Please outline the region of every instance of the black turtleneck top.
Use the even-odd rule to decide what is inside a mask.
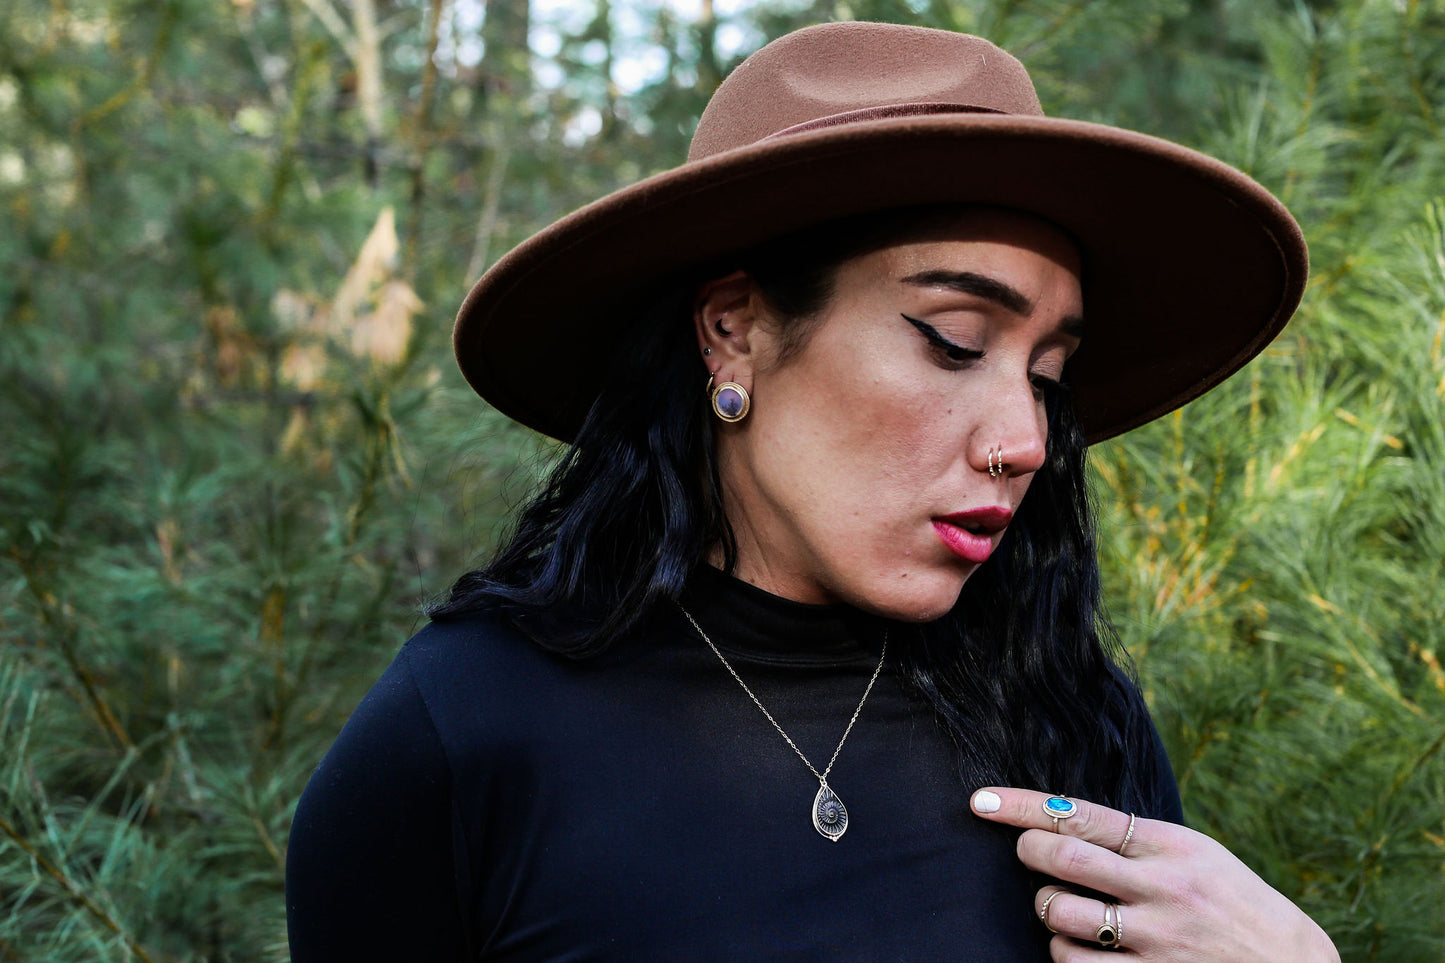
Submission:
[[[670,610],[602,656],[580,662],[550,655],[503,620],[487,615],[430,624],[407,643],[352,716],[301,796],[291,830],[287,868],[288,924],[293,961],[367,961],[1046,960],[1047,935],[1031,909],[1038,883],[1014,855],[1017,831],[973,817],[954,748],[926,705],[908,693],[886,663],[828,779],[850,815],[845,836],[832,843],[814,828],[810,814],[819,783],[680,614]],[[845,607],[798,605],[706,568],[690,582],[683,603],[810,761],[824,769],[878,662],[881,624]],[[1157,739],[1140,750],[1140,764],[1162,773],[1154,816],[1182,822],[1178,793]]]

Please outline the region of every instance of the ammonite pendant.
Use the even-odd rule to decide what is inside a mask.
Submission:
[[[823,783],[814,799],[812,811],[813,824],[820,834],[831,841],[837,842],[846,831],[848,823],[848,813],[842,802],[826,783]]]

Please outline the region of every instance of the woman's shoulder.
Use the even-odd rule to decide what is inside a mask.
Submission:
[[[482,611],[429,621],[401,647],[393,664],[376,684],[379,688],[391,680],[411,691],[399,694],[404,698],[419,701],[454,765],[493,746],[515,751],[519,743],[545,739],[550,731],[581,713],[597,698],[597,680],[616,659],[608,656],[579,660],[549,651],[500,612]]]
[[[546,706],[574,696],[579,687],[567,680],[571,671],[562,658],[547,653],[502,616],[483,612],[428,622],[407,641],[361,699],[333,743],[318,773],[322,781],[349,778],[349,774],[384,770],[392,775],[396,791],[410,791],[420,785],[449,783],[457,772],[508,754],[530,738],[544,735],[552,723]]]
[[[547,651],[500,613],[483,611],[429,621],[401,646],[393,666],[402,668],[438,722],[458,707],[473,715],[490,707],[505,707],[509,715],[525,705],[528,695],[568,677],[576,671],[573,661]]]
[[[442,751],[454,729],[454,720],[466,705],[476,711],[505,698],[519,677],[519,668],[536,657],[532,645],[504,620],[487,613],[443,621],[430,621],[405,642],[354,709],[332,748],[332,754],[359,747],[418,746],[425,744]]]
[[[477,682],[518,663],[530,662],[538,653],[537,647],[507,619],[498,612],[479,611],[429,621],[403,644],[396,659],[404,663],[417,680],[438,681],[462,678]]]

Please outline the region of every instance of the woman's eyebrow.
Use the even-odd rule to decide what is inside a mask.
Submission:
[[[1017,289],[996,279],[972,272],[934,269],[916,273],[902,278],[902,283],[923,287],[941,287],[982,298],[998,304],[1013,313],[1023,315],[1031,314],[1034,308],[1033,302]],[[1061,320],[1059,327],[1062,332],[1074,338],[1082,338],[1084,323],[1082,317],[1071,315]]]
[[[995,302],[1016,314],[1030,314],[1034,305],[1026,296],[1008,284],[973,272],[936,269],[916,273],[903,278],[903,283],[923,287],[941,287],[976,296]]]

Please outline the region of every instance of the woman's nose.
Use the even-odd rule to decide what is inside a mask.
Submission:
[[[1009,390],[1006,397],[1001,397],[993,418],[980,425],[976,437],[974,460],[977,468],[996,478],[1031,474],[1041,468],[1046,456],[1047,434],[1047,414],[1031,383],[1025,381],[1024,390]]]

